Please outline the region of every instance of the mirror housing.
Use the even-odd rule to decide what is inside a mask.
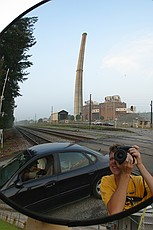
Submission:
[[[18,181],[14,183],[16,188],[23,188],[23,184],[22,181]]]

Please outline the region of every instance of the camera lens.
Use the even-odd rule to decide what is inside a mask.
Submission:
[[[127,152],[121,149],[119,149],[115,152],[114,157],[114,159],[120,164],[121,164],[126,160],[127,156]]]

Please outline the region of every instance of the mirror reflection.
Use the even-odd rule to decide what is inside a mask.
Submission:
[[[129,0],[126,4],[119,1],[111,4],[106,1],[95,1],[91,3],[77,0],[77,4],[68,0],[63,2],[55,1],[33,11],[27,15],[30,19],[23,19],[31,33],[26,48],[22,47],[23,57],[18,51],[18,56],[14,56],[12,51],[7,45],[12,43],[13,37],[11,29],[1,38],[0,74],[2,90],[6,78],[5,94],[1,110],[1,128],[4,129],[19,125],[25,125],[39,127],[43,125],[46,129],[64,127],[65,131],[69,130],[71,136],[75,133],[82,136],[81,140],[73,141],[52,137],[51,143],[32,146],[30,141],[17,153],[13,154],[10,161],[6,160],[5,152],[7,137],[4,141],[4,148],[0,171],[0,185],[2,194],[18,204],[37,214],[37,210],[44,215],[50,218],[64,219],[74,221],[92,220],[121,212],[149,198],[152,194],[152,131],[152,100],[153,96],[151,88],[152,84],[152,51],[153,47],[152,40],[152,2],[143,2],[139,5]],[[76,112],[76,103],[73,98],[76,89],[75,85],[78,71],[83,78],[83,109]],[[78,67],[79,59],[78,51],[83,51],[80,43],[83,34],[86,34],[86,42],[83,53],[82,65]],[[53,115],[60,115],[60,111],[68,111],[69,119],[58,120],[58,127]],[[13,95],[9,112],[5,97],[9,100],[8,91]],[[22,31],[26,31],[21,20],[16,28]],[[14,40],[21,45],[21,34]],[[120,152],[114,156],[118,149],[117,145],[122,147]],[[117,143],[116,149],[108,149]],[[13,84],[15,85],[14,91],[10,91]],[[84,140],[83,135],[87,135],[88,139]],[[7,80],[5,75],[9,69]],[[10,32],[11,38],[7,37]],[[128,206],[124,207],[126,201]]]
[[[134,206],[152,196],[153,192],[152,187],[153,178],[151,174],[149,174],[142,161],[141,154],[138,146],[134,145],[135,146],[124,146],[114,145],[110,147],[110,169],[113,175],[102,178],[101,187],[102,198],[108,210],[109,214],[114,214],[127,209]],[[142,176],[132,175],[132,174],[135,164]]]
[[[97,199],[97,203],[101,204],[100,184],[102,176],[110,173],[108,165],[108,155],[104,156],[100,153],[77,144],[67,143],[51,143],[34,146],[22,152],[6,164],[1,167],[0,175],[1,177],[1,190],[4,195],[13,201],[30,210],[35,211],[39,210],[39,213],[49,213],[54,210],[70,203],[78,201],[91,195],[93,200]]]

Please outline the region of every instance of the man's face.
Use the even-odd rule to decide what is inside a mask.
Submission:
[[[120,169],[117,165],[117,163],[115,159],[114,158],[114,152],[111,152],[110,155],[109,160],[110,158],[110,168],[111,172],[115,175],[119,175],[120,173]]]
[[[38,170],[37,169],[37,165],[33,165],[30,169],[31,172],[34,171]]]

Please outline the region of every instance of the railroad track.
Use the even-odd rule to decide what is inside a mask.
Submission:
[[[71,141],[76,143],[76,142],[87,147],[91,148],[95,150],[101,150],[102,153],[105,154],[108,152],[109,146],[115,143],[122,143],[128,145],[132,145],[136,144],[141,148],[143,156],[144,155],[150,157],[152,157],[152,153],[153,143],[151,137],[146,137],[146,135],[145,134],[145,138],[141,135],[133,132],[133,135],[129,135],[122,133],[123,134],[108,132],[109,133],[103,132],[103,137],[98,136],[97,134],[101,132],[96,132],[95,131],[89,132],[82,132],[82,135],[76,134],[73,133],[77,131],[75,130],[56,130],[48,128],[44,128],[28,127],[18,126],[20,127],[16,127],[25,137],[28,141],[34,145],[39,144],[51,142],[56,142]],[[100,135],[102,135],[102,130],[101,133]],[[26,132],[27,134],[24,133]]]
[[[39,144],[52,142],[50,140],[42,136],[42,135],[32,131],[33,130],[29,130],[25,128],[18,128],[20,127],[16,128],[23,136],[27,141],[28,139],[28,143],[29,142],[33,145],[37,145]]]
[[[40,128],[26,127],[16,127],[16,128],[30,143],[35,144],[40,144],[44,143],[53,142],[51,136],[60,138],[61,139],[67,140],[75,142],[90,141],[92,141],[94,138],[89,137],[81,135],[78,135],[62,131],[58,131],[47,129]],[[46,137],[43,136],[46,135]],[[47,136],[48,134],[48,138]]]

